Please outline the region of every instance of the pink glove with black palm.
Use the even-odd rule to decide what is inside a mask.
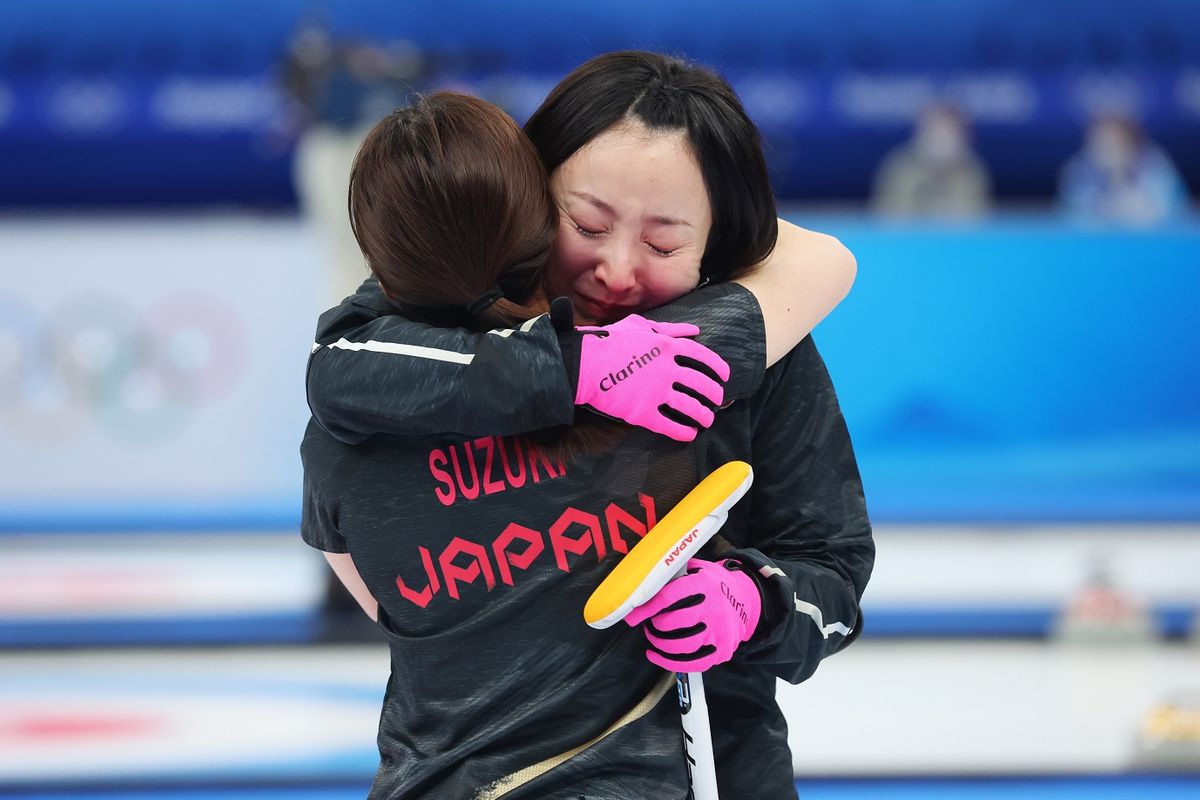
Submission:
[[[680,441],[693,441],[700,428],[708,428],[714,420],[714,409],[722,404],[724,397],[723,383],[729,379],[729,365],[717,354],[690,338],[699,334],[699,328],[693,324],[656,322],[634,314],[608,326],[582,326],[575,329],[581,334],[576,404]]]
[[[645,622],[645,634],[651,647],[646,652],[647,659],[656,665],[675,672],[702,672],[730,659],[738,647],[752,637],[760,619],[762,601],[758,586],[737,561],[730,559],[719,562],[691,559],[684,574],[668,583],[651,599],[628,614],[624,621],[633,627]]]

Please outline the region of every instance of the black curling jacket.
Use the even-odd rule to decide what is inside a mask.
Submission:
[[[763,617],[754,636],[730,661],[704,674],[722,797],[771,800],[795,797],[786,723],[775,700],[776,677],[799,683],[860,630],[859,601],[873,566],[874,546],[853,449],[826,369],[810,337],[764,373],[762,317],[750,292],[730,283],[691,294],[646,316],[698,323],[702,341],[730,361],[729,405],[694,443],[680,444],[633,428],[610,452],[555,463],[517,432],[571,420],[574,411],[550,320],[540,317],[514,331],[479,334],[431,328],[402,319],[378,292],[368,287],[322,317],[309,367],[308,394],[314,415],[301,448],[305,469],[302,538],[317,549],[350,553],[381,608],[381,624],[390,642],[393,663],[378,734],[381,761],[371,798],[683,798],[686,793],[678,715],[669,678],[643,658],[643,635],[624,626],[594,632],[581,621],[585,599],[627,549],[704,476],[731,458],[753,464],[756,481],[702,556],[738,558],[763,592]]]

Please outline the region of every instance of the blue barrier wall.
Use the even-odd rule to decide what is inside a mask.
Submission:
[[[894,226],[844,218],[799,220],[840,237],[856,254],[860,271],[852,293],[815,335],[833,375],[855,442],[874,515],[887,520],[1011,520],[1200,519],[1200,285],[1200,227],[1182,227],[1154,232],[1086,230],[1035,220],[1013,220],[973,227]]]

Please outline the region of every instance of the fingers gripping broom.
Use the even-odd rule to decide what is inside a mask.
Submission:
[[[585,605],[584,619],[592,628],[605,629],[621,621],[633,609],[648,601],[668,582],[685,571],[687,562],[723,525],[731,508],[749,490],[754,474],[749,464],[733,460],[716,469],[691,491],[638,542],[594,591]],[[692,795],[697,800],[717,800],[716,782],[711,733],[701,673],[677,673],[677,681]]]

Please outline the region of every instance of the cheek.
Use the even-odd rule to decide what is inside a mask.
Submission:
[[[596,260],[590,252],[589,243],[581,238],[573,228],[563,225],[559,229],[553,247],[549,269],[553,280],[559,284],[569,284],[580,274],[593,268]]]
[[[642,285],[652,306],[660,305],[680,297],[695,288],[699,281],[699,259],[665,259],[642,272]]]

